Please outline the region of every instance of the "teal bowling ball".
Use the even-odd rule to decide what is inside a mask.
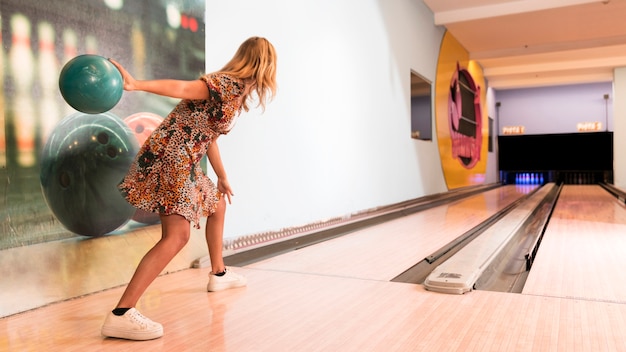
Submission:
[[[42,151],[40,178],[41,187],[46,203],[54,215],[65,228],[74,233],[85,236],[99,236],[112,232],[127,223],[135,213],[135,209],[123,197],[117,187],[126,174],[138,151],[139,147],[134,134],[122,119],[111,113],[93,114],[75,113],[62,120],[52,131]]]
[[[59,88],[63,97],[68,104],[75,109],[81,112],[91,114],[96,114],[106,112],[113,108],[121,99],[123,92],[123,79],[121,74],[117,68],[106,58],[96,55],[86,54],[75,57],[65,64],[60,73],[59,78]]]

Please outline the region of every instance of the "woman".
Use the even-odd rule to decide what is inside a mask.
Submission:
[[[206,216],[206,237],[212,268],[206,290],[216,291],[245,286],[247,279],[225,268],[222,255],[224,219],[227,197],[229,204],[233,193],[223,166],[216,141],[219,135],[228,133],[242,110],[248,111],[251,95],[256,93],[259,107],[264,109],[266,102],[272,99],[276,92],[276,54],[273,46],[266,38],[252,37],[242,43],[231,60],[219,71],[201,76],[198,80],[189,81],[173,80],[135,80],[117,61],[111,60],[123,75],[125,91],[143,91],[182,100],[144,143],[119,188],[128,202],[139,209],[159,213],[162,230],[162,238],[142,259],[115,309],[108,314],[101,331],[104,336],[136,340],[147,340],[163,336],[163,327],[140,314],[134,307],[147,288],[171,260],[189,241],[191,222],[199,229],[199,217]],[[216,185],[206,176],[199,164],[205,153],[217,177]]]

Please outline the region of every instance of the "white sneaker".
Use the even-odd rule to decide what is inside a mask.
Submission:
[[[224,290],[234,288],[246,286],[247,280],[244,276],[237,274],[229,269],[225,269],[225,274],[222,276],[217,276],[213,274],[209,274],[209,281],[207,287],[207,291],[212,292]]]
[[[102,335],[108,337],[112,337],[133,340],[147,340],[159,338],[163,335],[163,328],[161,324],[154,322],[140,313],[135,308],[131,308],[123,316],[117,316],[110,312],[106,318],[101,330]]]

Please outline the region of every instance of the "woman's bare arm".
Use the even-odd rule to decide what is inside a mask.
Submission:
[[[164,96],[181,99],[209,99],[209,92],[206,83],[199,79],[190,81],[169,79],[149,80],[137,80],[120,64],[113,59],[109,59],[118,69],[122,75],[124,82],[124,90],[129,91],[142,91]]]

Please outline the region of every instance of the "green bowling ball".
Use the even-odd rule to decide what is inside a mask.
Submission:
[[[111,113],[93,114],[75,113],[62,120],[52,131],[42,151],[40,178],[41,187],[47,205],[62,225],[70,231],[83,236],[98,236],[114,231],[129,221],[136,210],[122,196],[116,187],[127,172],[139,148],[134,134],[122,119]]]
[[[75,57],[66,63],[62,69],[59,76],[59,88],[62,95],[66,102],[75,109],[81,112],[95,114],[105,112],[113,108],[120,100],[123,94],[123,79],[121,74],[117,68],[107,59],[98,55],[85,54]]]

